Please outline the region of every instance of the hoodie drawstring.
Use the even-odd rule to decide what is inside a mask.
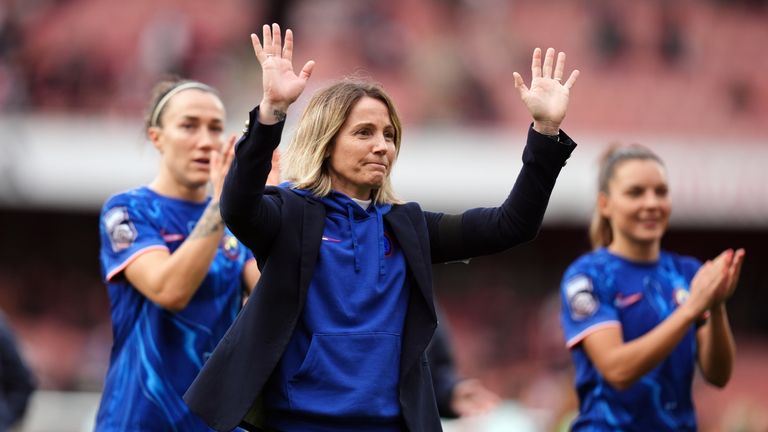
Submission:
[[[348,212],[348,220],[350,225],[350,229],[353,242],[353,250],[355,271],[360,273],[360,266],[358,256],[359,251],[358,248],[358,240],[355,231],[354,224],[354,220],[353,207],[350,205],[347,206]]]
[[[383,224],[383,218],[379,209],[374,204],[373,208],[376,216],[378,260],[379,264],[379,276],[385,276],[385,267],[384,256],[386,247],[385,242]],[[347,212],[353,245],[354,264],[356,272],[360,272],[359,243],[355,230],[354,207],[353,205],[348,205],[347,208],[348,212]]]
[[[383,227],[383,219],[381,214],[378,208],[374,204],[374,211],[376,215],[377,221],[376,220],[377,228],[378,249],[379,255],[379,276],[385,276],[384,256],[385,250],[385,241]]]

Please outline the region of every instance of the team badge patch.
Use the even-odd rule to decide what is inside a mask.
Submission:
[[[384,236],[384,256],[388,257],[392,255],[393,251],[393,245],[392,241],[387,233],[385,231]]]
[[[221,247],[224,254],[228,259],[233,260],[237,259],[240,253],[239,244],[236,238],[232,235],[226,234],[223,238],[221,243]]]
[[[598,310],[599,302],[594,293],[591,281],[589,278],[583,275],[578,275],[568,281],[565,287],[565,292],[571,317],[576,320],[582,320],[591,316]]]
[[[106,230],[110,239],[113,252],[119,252],[128,248],[133,244],[137,236],[137,231],[134,225],[131,221],[126,207],[116,207],[111,209],[105,214],[103,218]]]
[[[683,304],[688,298],[690,294],[689,291],[683,288],[678,287],[674,289],[673,294],[673,298],[676,305],[679,306]]]

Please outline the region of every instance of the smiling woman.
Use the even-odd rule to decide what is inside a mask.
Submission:
[[[104,204],[100,223],[102,276],[108,287],[113,328],[113,347],[95,427],[96,431],[155,431],[178,430],[203,431],[209,428],[184,405],[182,395],[239,310],[243,293],[253,287],[258,276],[258,270],[252,255],[224,226],[219,211],[219,200],[225,175],[231,163],[234,137],[226,144],[223,140],[224,106],[214,89],[195,80],[158,83],[148,111],[146,129],[148,138],[161,155],[159,170],[151,184],[114,195]],[[208,196],[209,184],[214,194]]]
[[[263,72],[263,98],[250,115],[249,126],[236,147],[236,156],[222,192],[222,214],[228,226],[254,253],[263,272],[245,307],[184,396],[191,409],[216,430],[228,431],[239,424],[251,430],[284,431],[437,431],[441,429],[426,350],[437,325],[432,289],[431,263],[454,261],[499,252],[536,237],[556,178],[576,144],[559,128],[566,114],[570,89],[579,73],[575,71],[564,81],[565,54],[549,49],[543,59],[541,49],[533,51],[531,89],[514,73],[515,86],[533,118],[523,156],[523,167],[508,198],[499,207],[471,209],[457,215],[424,211],[417,203],[404,203],[396,197],[389,179],[401,146],[402,130],[395,106],[381,86],[367,81],[341,80],[315,93],[304,110],[284,160],[286,183],[276,187],[265,187],[272,152],[279,144],[288,108],[302,94],[315,64],[308,61],[297,75],[292,68],[293,32],[287,30],[284,45],[278,24],[264,26],[262,40],[253,34],[250,39]]]
[[[724,304],[736,287],[745,250],[727,250],[715,259],[702,265],[696,258],[680,256],[661,249],[661,240],[666,230],[671,210],[666,170],[660,158],[645,147],[635,145],[610,148],[604,156],[598,177],[598,198],[590,234],[595,251],[578,258],[567,270],[562,281],[562,306],[561,319],[576,371],[576,387],[580,401],[579,415],[571,428],[576,431],[617,430],[691,431],[697,430],[691,388],[696,363],[708,382],[721,387],[729,381],[736,352]]]

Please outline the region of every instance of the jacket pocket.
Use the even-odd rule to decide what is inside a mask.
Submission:
[[[388,418],[396,417],[400,414],[398,395],[400,352],[400,335],[390,333],[370,332],[371,333],[314,334],[306,356],[297,373],[288,381],[287,390],[292,410],[321,415]]]

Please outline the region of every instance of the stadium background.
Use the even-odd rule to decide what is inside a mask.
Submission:
[[[447,423],[447,431],[550,430],[574,405],[570,367],[557,320],[559,278],[569,262],[589,248],[585,229],[592,211],[596,162],[602,148],[614,141],[643,143],[657,151],[670,167],[674,222],[663,244],[669,249],[707,259],[726,247],[745,247],[748,253],[739,288],[728,307],[739,350],[733,380],[725,390],[712,389],[699,379],[694,383],[702,431],[768,431],[768,275],[759,269],[768,261],[768,140],[764,130],[768,114],[768,54],[768,9],[764,0],[581,0],[273,0],[133,0],[1,0],[0,5],[0,307],[8,315],[41,386],[19,431],[87,431],[107,364],[111,339],[108,303],[98,268],[98,210],[107,195],[150,181],[158,157],[142,137],[141,115],[151,84],[170,73],[205,81],[221,89],[229,114],[229,131],[238,132],[249,109],[260,99],[260,74],[247,35],[273,20],[293,27],[297,40],[296,64],[313,58],[318,63],[306,94],[341,75],[364,74],[382,82],[395,99],[405,123],[403,147],[393,178],[402,199],[420,201],[425,208],[450,211],[499,203],[515,179],[528,118],[512,84],[511,73],[516,69],[529,81],[530,52],[536,45],[568,52],[568,67],[581,69],[564,128],[580,144],[557,184],[539,239],[501,255],[435,268],[435,289],[447,313],[461,371],[500,393],[508,402],[490,417]],[[288,129],[301,109],[294,108]]]

